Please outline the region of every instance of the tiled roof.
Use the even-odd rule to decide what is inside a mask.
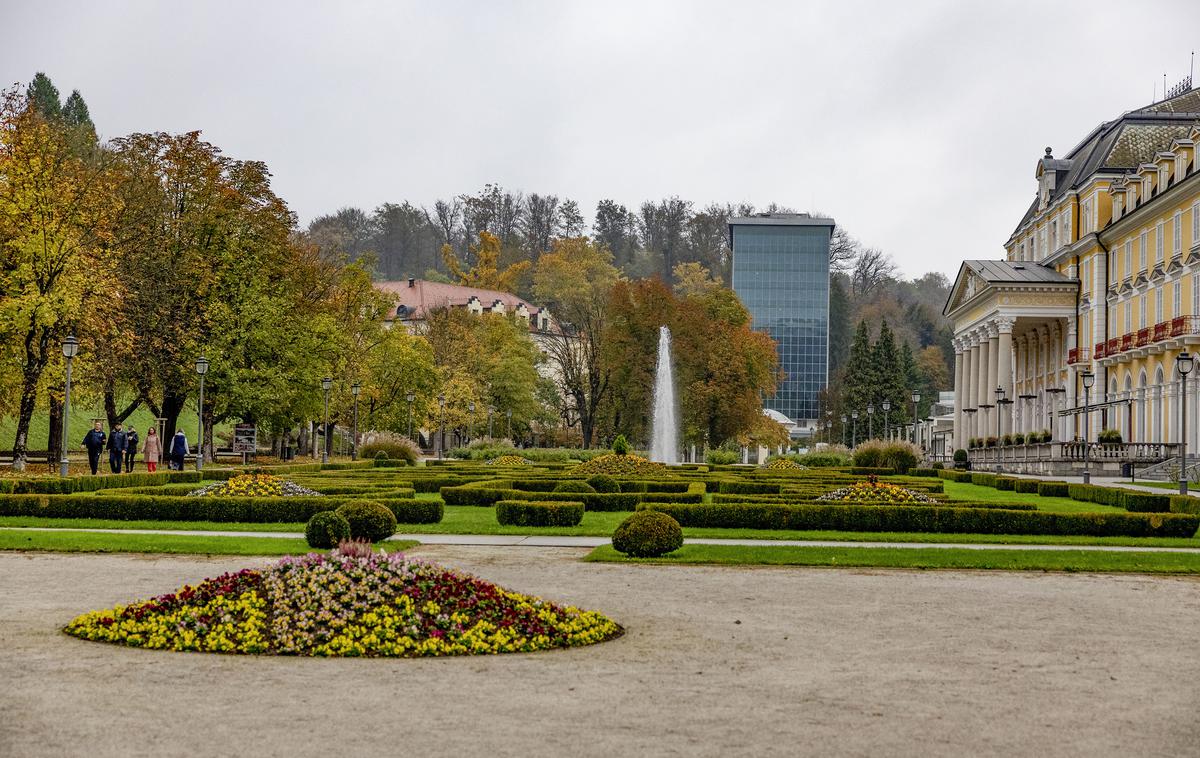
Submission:
[[[1167,150],[1174,139],[1185,136],[1200,120],[1200,87],[1169,99],[1124,114],[1116,119],[1100,124],[1066,155],[1066,160],[1054,161],[1054,166],[1069,165],[1067,169],[1059,171],[1050,203],[1065,193],[1082,185],[1098,172],[1119,173],[1135,170],[1140,163],[1151,161],[1157,152]],[[1021,229],[1037,214],[1038,204],[1036,196],[1016,228]]]
[[[967,260],[962,263],[989,283],[1031,282],[1072,284],[1076,281],[1053,269],[1036,263],[1000,260]]]
[[[503,303],[505,312],[515,312],[520,305],[525,305],[531,314],[539,313],[543,308],[528,303],[517,296],[507,292],[424,280],[382,281],[375,283],[376,289],[396,295],[397,317],[406,320],[424,320],[433,309],[452,307],[464,307],[475,297],[485,310],[490,310],[497,301]],[[531,318],[531,330],[537,326]]]

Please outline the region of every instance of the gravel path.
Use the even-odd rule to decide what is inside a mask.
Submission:
[[[1194,754],[1200,737],[1200,667],[1194,635],[1200,624],[1200,583],[1193,579],[1097,575],[658,566],[579,563],[580,549],[425,546],[413,551],[519,590],[604,611],[629,629],[624,638],[595,647],[531,655],[404,661],[257,658],[143,651],[75,640],[57,632],[75,613],[157,594],[226,570],[266,563],[264,559],[0,553],[0,756],[309,755],[669,755],[960,756],[964,755],[1171,756]]]

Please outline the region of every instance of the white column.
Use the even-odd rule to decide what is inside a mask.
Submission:
[[[997,347],[997,386],[1003,388],[1007,400],[1017,403],[1012,378],[1012,355],[1013,349],[1012,330],[1015,320],[1011,318],[1001,318],[996,321],[998,331],[996,343]],[[1013,428],[1012,419],[1012,404],[998,406],[997,412],[1001,421],[1001,434],[1010,434]]]
[[[990,404],[990,394],[988,390],[990,353],[990,341],[987,332],[983,331],[980,335],[978,348],[979,364],[976,380],[976,406],[979,407]],[[986,413],[986,409],[981,408],[976,415],[977,436],[986,438],[989,434]]]
[[[954,389],[955,393],[954,410],[953,444],[955,448],[965,448],[963,441],[963,422],[962,418],[964,379],[963,375],[964,367],[964,349],[961,339],[956,337],[953,341],[955,355],[954,372]]]

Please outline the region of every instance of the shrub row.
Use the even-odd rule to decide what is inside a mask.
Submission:
[[[894,504],[881,502],[877,504],[856,502],[821,501],[814,498],[799,498],[786,495],[728,495],[714,494],[710,501],[714,503],[770,503],[792,505],[809,505],[832,506],[863,505],[874,507]],[[983,508],[1021,510],[1036,510],[1037,506],[1031,503],[1009,503],[970,501],[945,501],[936,504],[947,507],[962,508]],[[924,504],[916,503],[917,506],[926,506],[931,504]]]
[[[496,502],[496,514],[498,523],[502,525],[523,526],[575,526],[581,523],[585,508],[585,503],[576,501],[540,501],[502,500]]]
[[[197,483],[201,481],[201,473],[194,471],[167,471],[152,474],[146,473],[117,474],[83,477],[56,478],[52,477],[33,477],[26,479],[16,478],[0,480],[0,493],[13,494],[66,494],[78,492],[90,492],[109,488],[140,487],[164,485],[170,483]]]
[[[340,497],[294,497],[272,498],[222,497],[78,495],[68,496],[44,495],[0,495],[0,515],[60,518],[91,518],[121,520],[149,520],[272,523],[307,521],[315,512],[335,509],[356,499]],[[436,501],[408,499],[379,499],[381,503],[390,509],[400,523],[436,523],[442,521],[443,505]]]
[[[1081,513],[1077,514],[1049,513],[1040,511],[926,506],[787,505],[758,503],[739,504],[644,504],[638,509],[659,511],[673,516],[682,526],[790,530],[828,530],[851,531],[1105,536],[1160,537],[1192,537],[1200,524],[1200,516],[1175,514]]]
[[[1120,507],[1132,512],[1171,512],[1171,496],[1166,493],[1161,494],[1086,484],[1070,484],[1068,487],[1069,497],[1076,500]]]

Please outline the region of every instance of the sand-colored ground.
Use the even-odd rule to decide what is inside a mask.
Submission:
[[[623,566],[579,563],[577,549],[426,547],[416,552],[520,590],[606,612],[629,629],[618,641],[581,649],[532,655],[397,661],[234,657],[135,650],[67,638],[57,630],[79,612],[172,590],[183,583],[265,560],[0,553],[0,756],[337,755],[595,755],[1180,756],[1200,753],[1200,583],[1190,579],[1057,574]]]

